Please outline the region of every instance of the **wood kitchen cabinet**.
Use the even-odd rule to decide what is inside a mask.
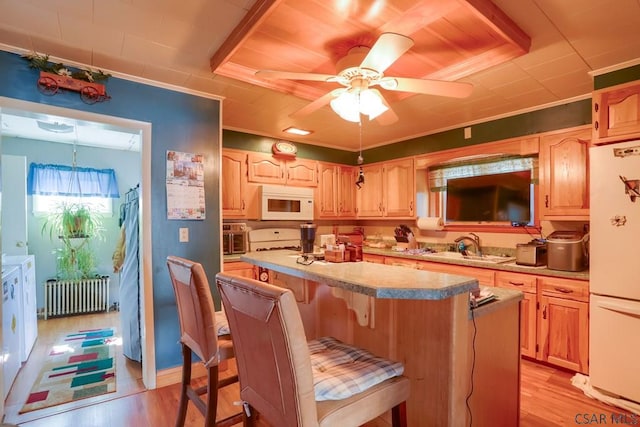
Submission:
[[[357,214],[358,218],[377,217],[410,218],[415,217],[415,171],[413,158],[404,158],[391,161],[369,165],[363,167],[365,182],[361,189],[357,190]]]
[[[495,280],[495,270],[473,267],[469,267],[451,264],[425,261],[417,261],[418,268],[422,270],[453,274],[472,277],[476,279],[481,286],[494,286]]]
[[[250,278],[253,279],[257,279],[256,271],[256,267],[252,264],[241,261],[233,261],[229,262],[223,262],[223,271],[233,275]]]
[[[363,261],[366,262],[384,264],[385,262],[385,256],[381,255],[369,254],[363,254]]]
[[[537,326],[537,313],[536,309],[537,297],[537,289],[536,276],[525,274],[501,271],[496,271],[495,280],[496,287],[522,291],[524,295],[524,299],[520,302],[520,338],[521,354],[528,357],[535,358],[536,354]]]
[[[355,190],[356,168],[348,166],[324,163],[319,163],[319,179],[318,190],[316,193],[316,212],[319,218],[354,218],[356,205],[355,201],[356,195]]]
[[[592,127],[592,144],[597,144],[615,142],[637,138],[640,138],[640,81],[632,82],[594,91],[592,98],[592,116],[593,120]]]
[[[582,127],[567,131],[550,133],[543,136],[540,141],[539,166],[540,183],[539,188],[539,201],[540,219],[553,220],[589,220],[589,166],[588,155],[591,133],[590,129]]]
[[[577,280],[498,270],[419,260],[397,256],[386,256],[374,254],[363,254],[363,261],[408,267],[431,271],[474,277],[483,286],[493,286],[522,291],[524,296],[520,304],[520,339],[521,355],[579,372],[588,374],[588,358],[589,336],[588,326],[589,300],[589,282],[585,280]]]
[[[221,169],[222,195],[221,199],[222,207],[222,214],[224,218],[242,218],[246,217],[248,203],[246,186],[247,174],[246,161],[247,155],[245,152],[223,148],[221,156]]]
[[[268,153],[248,152],[247,155],[248,181],[253,183],[272,184],[276,184],[307,187],[317,187],[318,183],[318,162],[313,160],[303,159],[285,160],[274,156]]]
[[[589,310],[588,297],[588,282],[576,280],[547,277],[538,277],[539,298],[538,321],[538,359],[552,364],[583,373],[588,374],[588,351],[589,347],[588,328],[588,316]]]

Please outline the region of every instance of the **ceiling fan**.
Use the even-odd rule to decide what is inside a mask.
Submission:
[[[330,103],[332,108],[345,119],[356,122],[360,120],[360,113],[368,115],[370,119],[376,118],[380,124],[389,124],[396,121],[397,117],[379,91],[373,87],[377,86],[386,90],[462,98],[470,96],[473,86],[469,83],[401,77],[384,76],[384,71],[413,46],[414,42],[411,38],[397,33],[382,33],[371,48],[360,46],[353,47],[348,54],[337,62],[336,66],[339,71],[337,75],[313,73],[303,73],[268,70],[258,70],[255,75],[267,79],[279,79],[334,82],[344,86],[333,90],[292,114],[291,117],[302,117]],[[362,107],[357,113],[341,114],[340,110],[347,102]],[[364,96],[369,97],[365,102]]]

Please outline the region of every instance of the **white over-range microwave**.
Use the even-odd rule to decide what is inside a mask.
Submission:
[[[262,185],[259,192],[260,204],[260,212],[262,220],[295,220],[308,221],[313,220],[314,210],[314,194],[312,188],[298,187],[291,187],[272,185]]]

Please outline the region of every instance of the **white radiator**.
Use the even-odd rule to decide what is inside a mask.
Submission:
[[[110,280],[109,276],[104,276],[99,278],[76,280],[48,280],[45,285],[45,293],[44,300],[45,304],[44,315],[44,320],[49,316],[62,316],[76,314],[97,312],[109,310],[109,286]]]

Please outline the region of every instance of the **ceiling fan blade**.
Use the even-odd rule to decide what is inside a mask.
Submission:
[[[461,98],[467,97],[472,93],[473,85],[469,83],[422,79],[395,77],[388,77],[381,80],[381,86],[386,89],[390,90],[417,93],[450,97]],[[397,85],[395,88],[384,83],[387,79],[396,81]]]
[[[379,124],[384,126],[393,124],[397,122],[399,118],[398,117],[394,111],[390,108],[382,114],[375,118],[375,121]]]
[[[409,49],[413,46],[414,42],[411,38],[395,33],[382,33],[378,39],[362,62],[360,67],[370,69],[382,73],[401,56]]]
[[[254,74],[258,77],[269,79],[281,79],[296,80],[319,81],[329,81],[330,79],[334,79],[338,76],[326,74],[308,73],[301,73],[280,71],[268,70],[259,70]]]
[[[331,100],[340,95],[343,91],[347,90],[344,88],[339,88],[327,93],[319,98],[313,101],[290,115],[291,118],[298,118],[303,117],[323,107],[328,104]]]

